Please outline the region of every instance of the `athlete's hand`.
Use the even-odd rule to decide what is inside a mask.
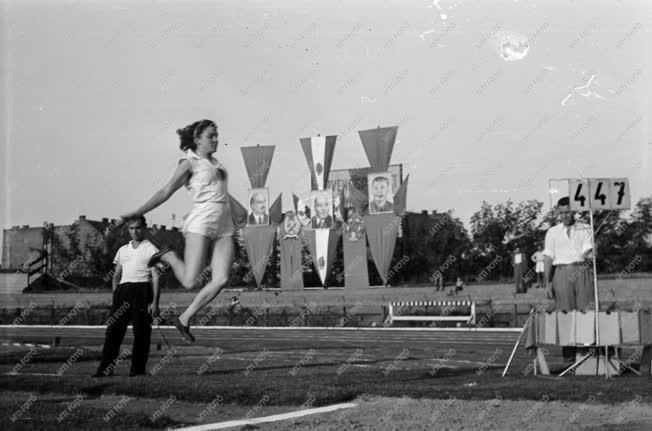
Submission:
[[[105,236],[108,236],[126,222],[126,218],[123,216],[119,216],[117,220],[113,222],[111,222],[105,231]]]
[[[554,291],[552,287],[552,282],[547,282],[546,287],[546,297],[551,300],[554,300],[555,298]]]
[[[152,303],[148,305],[147,310],[148,308],[148,312],[153,318],[157,318],[159,315],[160,314],[159,305],[154,303]]]

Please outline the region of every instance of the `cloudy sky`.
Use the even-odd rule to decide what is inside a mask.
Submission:
[[[369,166],[356,131],[381,126],[400,126],[391,162],[402,163],[409,176],[408,210],[453,210],[465,223],[483,200],[493,203],[538,199],[547,202],[548,178],[629,176],[634,201],[652,192],[650,161],[652,149],[650,56],[652,1],[475,0],[319,1],[145,1],[113,2],[1,0],[2,145],[3,190],[0,224],[4,228],[17,224],[70,223],[82,213],[91,218],[114,217],[139,205],[168,180],[180,155],[175,130],[197,119],[210,118],[219,123],[221,144],[217,154],[231,172],[230,191],[243,202],[249,186],[239,146],[277,145],[267,184],[273,197],[283,191],[287,210],[292,194],[308,189],[308,171],[298,138],[317,135],[339,135],[332,168]],[[177,224],[189,208],[189,197],[183,190],[149,216],[153,223],[171,225],[171,213],[177,214]]]

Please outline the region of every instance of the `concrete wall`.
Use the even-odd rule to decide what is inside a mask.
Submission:
[[[2,269],[18,269],[33,256],[33,250],[43,250],[43,227],[20,227],[16,226],[12,228],[3,230],[3,246]]]

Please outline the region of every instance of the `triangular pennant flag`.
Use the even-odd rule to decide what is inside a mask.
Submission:
[[[389,214],[382,214],[368,215],[364,217],[368,241],[370,250],[378,271],[385,284],[388,282],[387,276],[393,255],[397,237],[399,225],[401,218],[391,213]]]
[[[313,229],[309,230],[304,230],[304,236],[308,244],[313,264],[318,273],[323,286],[326,286],[326,280],[335,257],[336,248],[339,237],[339,231],[332,229]]]
[[[259,146],[241,147],[241,150],[250,182],[252,188],[260,188],[265,187],[267,177],[271,164],[274,152],[275,146]]]
[[[393,204],[395,214],[400,215],[404,213],[406,209],[407,189],[409,177],[409,173],[404,182],[401,185],[398,190],[394,195]]]
[[[232,218],[236,229],[240,229],[247,224],[247,216],[248,214],[246,209],[229,193],[229,203],[231,210],[232,214]]]
[[[274,237],[276,233],[277,226],[273,225],[269,226],[255,226],[253,227],[247,226],[243,228],[243,235],[248,258],[251,265],[251,270],[255,278],[258,287],[260,287],[272,248]]]
[[[299,197],[297,196],[293,193],[293,195],[294,210],[296,214],[298,211],[298,207]]]
[[[387,171],[391,157],[397,132],[398,126],[394,126],[360,131],[358,132],[370,164],[370,173],[377,172],[383,172]]]
[[[324,137],[320,136],[308,138],[301,138],[300,142],[306,158],[311,175],[311,190],[322,190],[326,188],[327,183],[332,161],[337,136],[333,135]]]
[[[269,215],[271,224],[280,224],[283,216],[282,209],[282,194],[279,194],[274,203],[270,206],[269,211]]]

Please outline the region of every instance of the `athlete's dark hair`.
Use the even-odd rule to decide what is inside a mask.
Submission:
[[[181,129],[177,129],[177,133],[180,139],[180,144],[179,146],[182,151],[186,151],[188,149],[195,151],[197,146],[195,142],[194,143],[194,138],[199,137],[204,130],[209,127],[213,127],[217,128],[216,124],[210,120],[205,119],[203,120],[197,121]]]

